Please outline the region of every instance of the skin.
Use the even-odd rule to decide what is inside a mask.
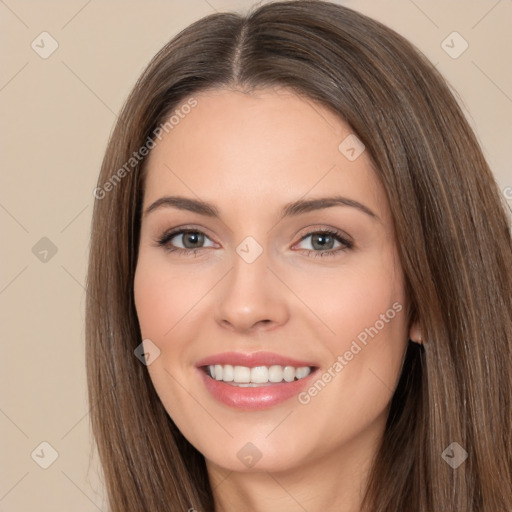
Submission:
[[[221,213],[218,219],[171,207],[161,207],[143,215],[135,283],[135,301],[142,337],[157,346],[161,354],[147,367],[156,390],[171,418],[189,441],[205,456],[217,511],[358,511],[370,463],[383,433],[392,394],[397,384],[408,339],[419,339],[418,326],[407,326],[404,283],[387,197],[373,169],[367,150],[351,162],[337,148],[351,132],[350,127],[328,110],[285,89],[264,89],[249,93],[230,89],[210,90],[194,96],[198,103],[156,146],[149,156],[142,211],[162,196],[175,195],[212,202]],[[322,373],[328,371],[364,329],[374,325],[395,303],[403,307],[306,406],[294,398],[262,411],[241,411],[216,401],[205,388],[194,365],[198,360],[223,351],[255,352],[265,350],[316,363]],[[351,206],[333,206],[280,220],[279,212],[286,203],[338,194],[361,203],[376,214],[375,218]],[[156,242],[167,230],[183,226],[206,234],[198,253],[187,255],[168,251]],[[319,249],[314,235],[321,228],[341,231],[354,247],[337,252],[339,241]],[[247,263],[235,250],[248,235],[255,239],[263,251],[253,263]],[[252,468],[245,466],[236,454],[250,441],[262,456]],[[169,244],[183,249],[188,240],[178,234]],[[332,253],[318,258],[319,251]]]

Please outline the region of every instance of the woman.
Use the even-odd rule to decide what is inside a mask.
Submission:
[[[412,45],[388,28],[347,8],[321,1],[296,1],[265,4],[247,15],[217,14],[201,19],[182,31],[155,56],[130,94],[109,142],[95,194],[87,298],[87,364],[92,422],[112,511],[220,511],[243,510],[436,511],[492,512],[512,510],[512,380],[512,250],[509,226],[501,196],[475,137],[441,75]]]

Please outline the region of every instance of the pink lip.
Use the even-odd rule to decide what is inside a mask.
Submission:
[[[225,364],[251,367],[260,366],[268,366],[275,365],[301,367],[310,366],[316,366],[313,362],[301,361],[274,353],[261,351],[253,353],[229,352],[219,353],[201,360],[196,365],[197,368],[217,364]]]
[[[210,377],[204,370],[205,366],[217,364],[227,364],[252,367],[259,366],[268,366],[275,365],[301,367],[308,366],[316,366],[310,362],[300,361],[268,352],[260,352],[249,354],[230,352],[215,355],[204,359],[197,363],[198,372],[206,388],[216,400],[226,405],[242,410],[252,411],[266,409],[274,406],[297,395],[315,379],[318,371],[318,366],[305,378],[288,383],[272,383],[258,387],[238,387],[222,381],[218,381]]]

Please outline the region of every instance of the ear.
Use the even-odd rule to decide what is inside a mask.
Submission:
[[[421,330],[417,321],[416,321],[412,323],[409,333],[409,339],[412,341],[417,343],[421,345],[423,343]]]

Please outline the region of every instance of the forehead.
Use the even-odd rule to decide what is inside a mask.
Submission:
[[[369,155],[364,151],[355,160],[352,153],[346,153],[347,139],[353,147],[353,131],[342,119],[326,108],[287,89],[262,89],[248,93],[226,89],[204,91],[194,96],[193,108],[180,109],[179,105],[175,108],[172,127],[152,149],[147,162],[147,172],[144,201],[146,205],[166,193],[192,194],[213,202],[248,208],[269,207],[294,200],[306,195],[342,194],[371,204],[382,212],[386,207],[386,198],[374,171]]]

